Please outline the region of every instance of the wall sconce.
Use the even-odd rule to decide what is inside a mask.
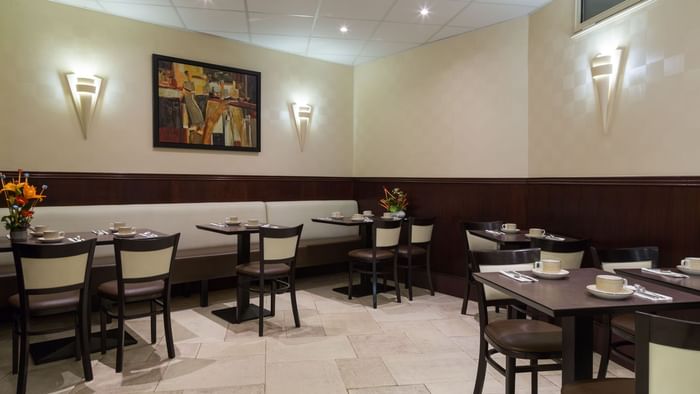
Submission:
[[[304,104],[291,103],[290,108],[293,116],[301,151],[303,152],[306,136],[310,127],[310,125],[313,109],[312,105]]]
[[[88,76],[78,75],[74,73],[66,73],[65,77],[68,83],[79,122],[85,139],[87,139],[87,130],[97,104],[103,79],[96,76]]]
[[[614,101],[616,96],[617,86],[621,76],[621,61],[624,49],[619,47],[611,54],[607,55],[599,54],[591,61],[591,70],[592,76],[598,96],[598,101],[602,118],[604,132],[607,133],[609,129],[610,121],[612,117]]]

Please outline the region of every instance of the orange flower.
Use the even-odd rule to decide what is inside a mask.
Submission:
[[[9,182],[5,184],[2,190],[0,190],[0,192],[16,192],[19,187],[19,185],[13,182]]]
[[[44,197],[42,194],[38,194],[37,195],[35,186],[29,185],[30,184],[26,184],[23,188],[23,193],[24,197],[28,200],[35,199],[39,199],[37,200],[42,201]]]

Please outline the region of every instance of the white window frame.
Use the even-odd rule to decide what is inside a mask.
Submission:
[[[575,0],[574,25],[574,33],[579,33],[594,26],[599,23],[631,7],[638,5],[647,1],[648,0],[626,0],[619,4],[599,14],[594,16],[583,22],[581,22],[582,14],[582,2],[585,0]]]

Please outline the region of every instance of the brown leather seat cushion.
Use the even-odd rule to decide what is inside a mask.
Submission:
[[[570,384],[566,384],[562,387],[561,394],[618,394],[635,393],[635,379],[610,378],[612,379],[594,380],[588,380]]]
[[[155,281],[132,283],[125,283],[124,286],[125,298],[130,299],[146,299],[158,297],[162,294],[165,285],[163,280],[157,280]],[[98,293],[102,296],[112,299],[118,299],[118,285],[116,280],[105,282],[98,286]]]
[[[426,254],[426,249],[422,247],[416,246],[412,246],[411,251],[413,256],[414,255],[422,255]],[[408,245],[400,245],[398,249],[398,254],[402,256],[407,256],[409,252],[408,249]]]
[[[634,336],[635,334],[635,319],[634,314],[623,314],[621,315],[613,316],[611,320],[611,326],[626,332]]]
[[[352,250],[347,254],[352,258],[367,261],[372,261],[373,249],[354,249],[356,250]],[[376,254],[376,260],[386,260],[394,258],[394,254],[392,251],[385,249],[377,249]]]
[[[76,309],[79,303],[80,297],[80,290],[74,290],[65,292],[49,294],[45,294],[29,295],[29,311],[35,313],[49,313],[53,311]],[[15,294],[9,297],[8,302],[12,307],[19,309],[20,305],[19,294]]]
[[[485,335],[493,345],[507,351],[527,353],[550,353],[561,352],[562,346],[562,332],[559,327],[546,322],[536,320],[516,319],[511,320],[501,320],[492,322],[488,324],[485,330]]]
[[[290,272],[290,268],[287,264],[281,263],[268,263],[264,265],[264,272],[266,276],[285,275]],[[236,267],[236,271],[241,274],[253,276],[260,276],[260,262],[252,262],[245,264],[239,265]]]

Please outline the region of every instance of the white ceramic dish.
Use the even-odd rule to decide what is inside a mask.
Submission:
[[[680,271],[686,274],[691,275],[700,275],[700,270],[695,269],[685,266],[681,265],[677,265],[676,268]]]
[[[520,229],[516,229],[518,228],[514,229],[501,229],[501,231],[507,234],[512,234],[520,232]]]
[[[241,224],[241,222],[239,221],[229,221],[225,222],[226,225],[231,226],[236,226]]]
[[[364,221],[365,219],[365,217],[363,216],[361,217],[351,217],[350,219],[353,221]]]
[[[36,239],[43,243],[56,243],[61,242],[66,238],[63,236],[55,238],[50,238],[48,239],[43,237],[39,237]]]
[[[545,279],[560,279],[565,278],[569,276],[569,271],[561,269],[559,272],[546,272],[539,269],[533,269],[532,271],[534,275],[540,278]]]
[[[247,228],[257,228],[261,226],[260,224],[252,224],[244,223],[243,226]]]
[[[544,235],[538,235],[524,234],[525,237],[532,238],[537,238],[539,239],[547,237]]]
[[[116,232],[112,235],[116,237],[127,238],[134,237],[137,233],[136,231],[132,231],[134,232],[126,233],[120,233]]]
[[[599,290],[595,284],[590,285],[586,286],[587,291],[593,295],[603,299],[614,300],[620,300],[625,299],[633,295],[635,291],[634,287],[630,286],[625,286],[622,292],[611,292],[607,291]]]
[[[333,219],[337,219],[339,220],[344,218],[344,216],[342,215],[338,216],[332,216],[329,218]]]
[[[29,229],[29,234],[34,237],[39,237],[43,236],[43,232],[37,232],[30,230]]]

